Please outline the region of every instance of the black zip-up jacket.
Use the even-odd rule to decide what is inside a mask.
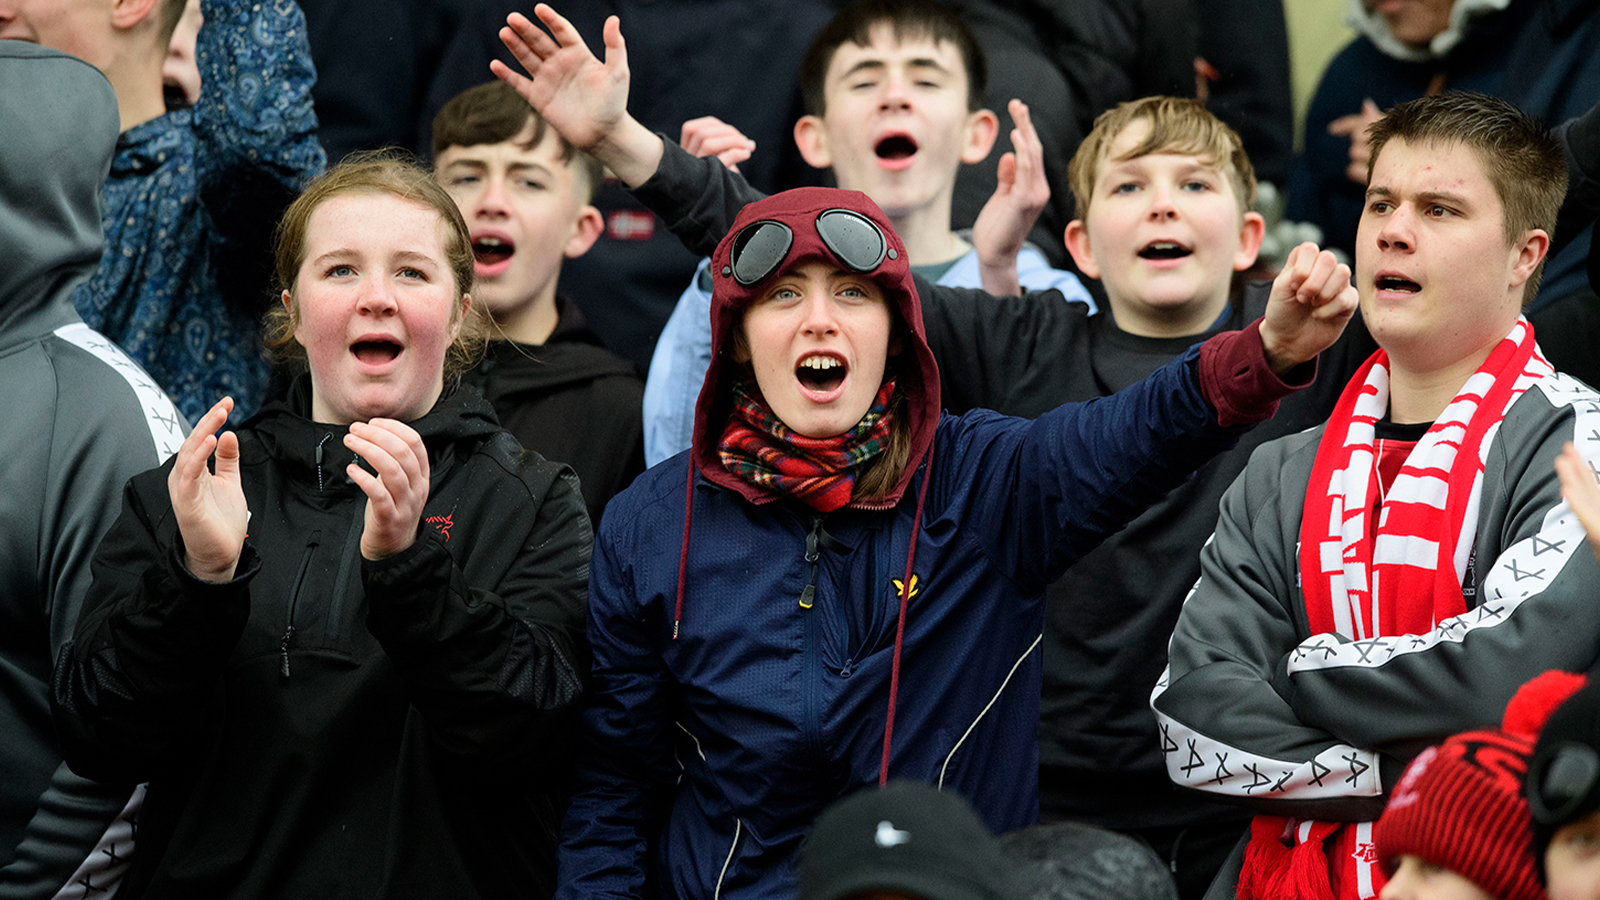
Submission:
[[[167,491],[168,466],[137,475],[124,493],[122,512],[93,561],[94,578],[76,634],[59,658],[53,688],[56,721],[69,765],[93,779],[148,783],[135,858],[119,898],[539,897],[551,893],[554,875],[554,830],[576,704],[589,670],[583,627],[591,532],[576,480],[569,470],[521,449],[473,388],[450,391],[414,426],[429,449],[432,483],[418,538],[410,549],[373,564],[359,556],[366,498],[343,472],[353,456],[341,443],[346,429],[310,422],[307,381],[299,381],[287,405],[271,405],[239,429],[242,478],[252,518],[236,579],[215,585],[188,574]]]

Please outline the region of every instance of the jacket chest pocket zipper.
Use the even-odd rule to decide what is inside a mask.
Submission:
[[[312,532],[304,549],[287,607],[286,627],[280,641],[281,667],[281,678],[287,679],[291,675],[289,656],[290,649],[296,630],[294,623],[297,603],[304,586],[312,558],[320,540],[320,530]]]

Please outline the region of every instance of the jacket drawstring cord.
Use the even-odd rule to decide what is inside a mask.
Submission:
[[[692,453],[691,452],[686,487],[684,521],[676,590],[676,600],[672,636],[673,641],[678,639],[684,601],[693,493],[695,477],[695,467]]]
[[[879,779],[879,787],[887,784],[893,730],[895,719],[898,687],[907,607],[913,586],[912,582],[915,552],[922,524],[924,505],[931,481],[934,458],[934,445],[930,443],[922,486],[918,493],[915,515],[907,556],[906,571],[900,587],[900,604],[892,662],[891,677]]]
[[[315,447],[315,459],[318,481],[318,488],[319,492],[324,490],[323,462],[324,452],[324,445],[333,438],[332,432],[324,434]]]

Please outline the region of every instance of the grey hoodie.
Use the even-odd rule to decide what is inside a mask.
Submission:
[[[188,427],[153,382],[110,342],[83,325],[70,300],[72,289],[94,272],[102,253],[101,192],[118,134],[117,100],[106,78],[91,65],[57,51],[18,41],[0,40],[0,119],[7,135],[0,143],[0,461],[0,710],[0,866],[0,897],[49,897],[70,881],[87,877],[98,887],[113,856],[95,852],[98,840],[129,799],[131,786],[109,788],[78,779],[61,766],[49,714],[48,691],[54,653],[70,636],[90,578],[89,559],[117,513],[122,485],[135,473],[156,466],[180,445]],[[80,871],[91,856],[101,860]]]

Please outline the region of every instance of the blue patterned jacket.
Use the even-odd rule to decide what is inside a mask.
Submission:
[[[283,207],[325,166],[310,91],[315,79],[302,12],[292,0],[202,0],[205,22],[198,37],[197,58],[204,85],[197,105],[137,125],[121,134],[106,187],[106,253],[93,277],[77,288],[72,300],[86,323],[114,340],[155,379],[190,420],[196,420],[224,394],[235,397],[234,421],[248,417],[264,402],[269,368],[262,351],[259,319],[270,298],[270,234]]]

